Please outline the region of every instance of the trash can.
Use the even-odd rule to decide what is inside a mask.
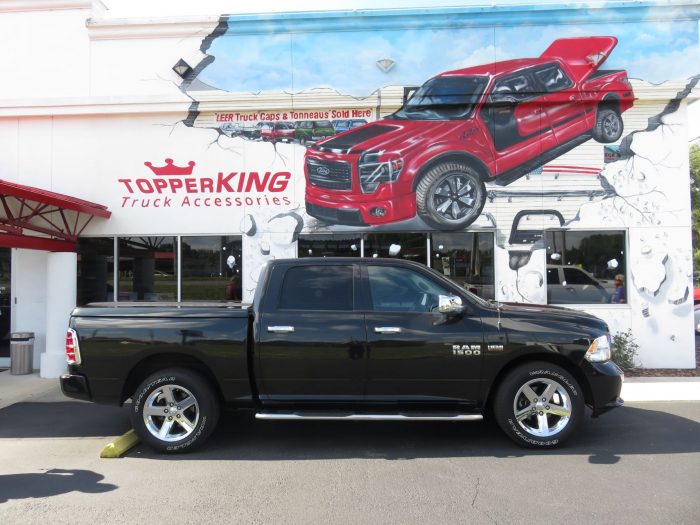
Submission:
[[[33,372],[34,333],[28,332],[22,332],[18,333],[12,333],[10,339],[10,356],[11,364],[10,371],[12,375],[18,375],[29,374]]]

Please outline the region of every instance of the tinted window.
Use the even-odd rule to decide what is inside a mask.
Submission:
[[[439,302],[439,295],[451,295],[448,291],[439,284],[425,276],[410,269],[385,266],[367,266],[372,309],[376,311],[391,311],[426,312],[437,311]]]
[[[323,121],[316,121],[315,123],[316,127],[332,127],[332,125],[330,121],[325,120]]]
[[[343,257],[360,256],[361,239],[359,236],[345,235],[319,234],[312,234],[300,236],[298,242],[298,257]]]
[[[548,268],[547,271],[547,284],[550,285],[556,285],[560,284],[558,269],[556,268]]]
[[[574,268],[564,268],[564,277],[566,284],[573,285],[577,284],[586,285],[593,285],[597,284],[589,277],[585,273],[578,269]]]
[[[626,243],[624,231],[602,231],[550,230],[545,233],[547,252],[548,302],[557,304],[626,303]],[[555,271],[563,271],[562,283],[551,282],[549,278]]]
[[[241,300],[242,294],[242,241],[240,237],[234,236],[203,236],[199,237],[182,237],[181,244],[181,296],[182,300]]]
[[[495,299],[494,279],[494,235],[490,232],[479,232],[477,233],[447,233],[431,234],[431,267],[460,286],[481,297],[488,299]]]
[[[141,301],[177,301],[177,239],[173,237],[154,237],[133,237],[119,238],[118,245],[118,300]]]
[[[572,86],[572,82],[558,65],[552,65],[535,72],[535,76],[542,85],[546,92],[555,92]]]
[[[528,76],[524,74],[508,77],[500,80],[495,83],[490,99],[494,102],[519,100],[523,100],[529,98],[533,95],[533,88]]]
[[[351,266],[336,266],[320,265],[318,266],[303,266],[289,268],[285,274],[278,303],[278,309],[307,310],[353,310],[353,270]]]
[[[108,301],[114,301],[114,238],[80,238],[77,243],[78,263],[77,268],[78,272],[77,279],[77,297],[76,304],[80,306],[91,302]],[[9,272],[2,271],[0,279],[7,282],[2,284],[9,290]],[[2,320],[10,320],[8,315]],[[9,308],[9,295],[6,302]],[[6,312],[2,310],[2,315],[5,316]]]
[[[427,242],[425,234],[411,233],[382,233],[378,234],[367,234],[365,241],[365,256],[375,258],[379,257],[384,258],[389,257],[406,259],[425,264],[427,264]]]

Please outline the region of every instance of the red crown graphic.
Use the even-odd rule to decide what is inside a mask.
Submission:
[[[187,166],[178,166],[174,165],[174,161],[169,158],[165,158],[165,166],[159,167],[153,166],[151,162],[147,161],[143,163],[152,170],[155,175],[164,176],[172,176],[191,175],[195,165],[195,161],[189,161]]]

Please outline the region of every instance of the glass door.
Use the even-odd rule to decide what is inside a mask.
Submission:
[[[11,252],[10,248],[0,248],[0,369],[9,368],[10,364],[10,342],[11,320]]]

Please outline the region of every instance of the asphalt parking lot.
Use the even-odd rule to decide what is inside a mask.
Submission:
[[[102,446],[130,428],[127,410],[67,400],[56,390],[42,396],[0,409],[0,523],[130,523],[146,521],[157,523],[199,523],[212,520],[227,523],[633,523],[696,523],[700,512],[700,402],[655,402],[631,404],[595,420],[587,418],[580,434],[565,449],[549,452],[523,450],[508,442],[491,423],[262,422],[237,414],[225,414],[218,430],[203,450],[183,456],[158,456],[140,444],[121,459],[99,459]]]

